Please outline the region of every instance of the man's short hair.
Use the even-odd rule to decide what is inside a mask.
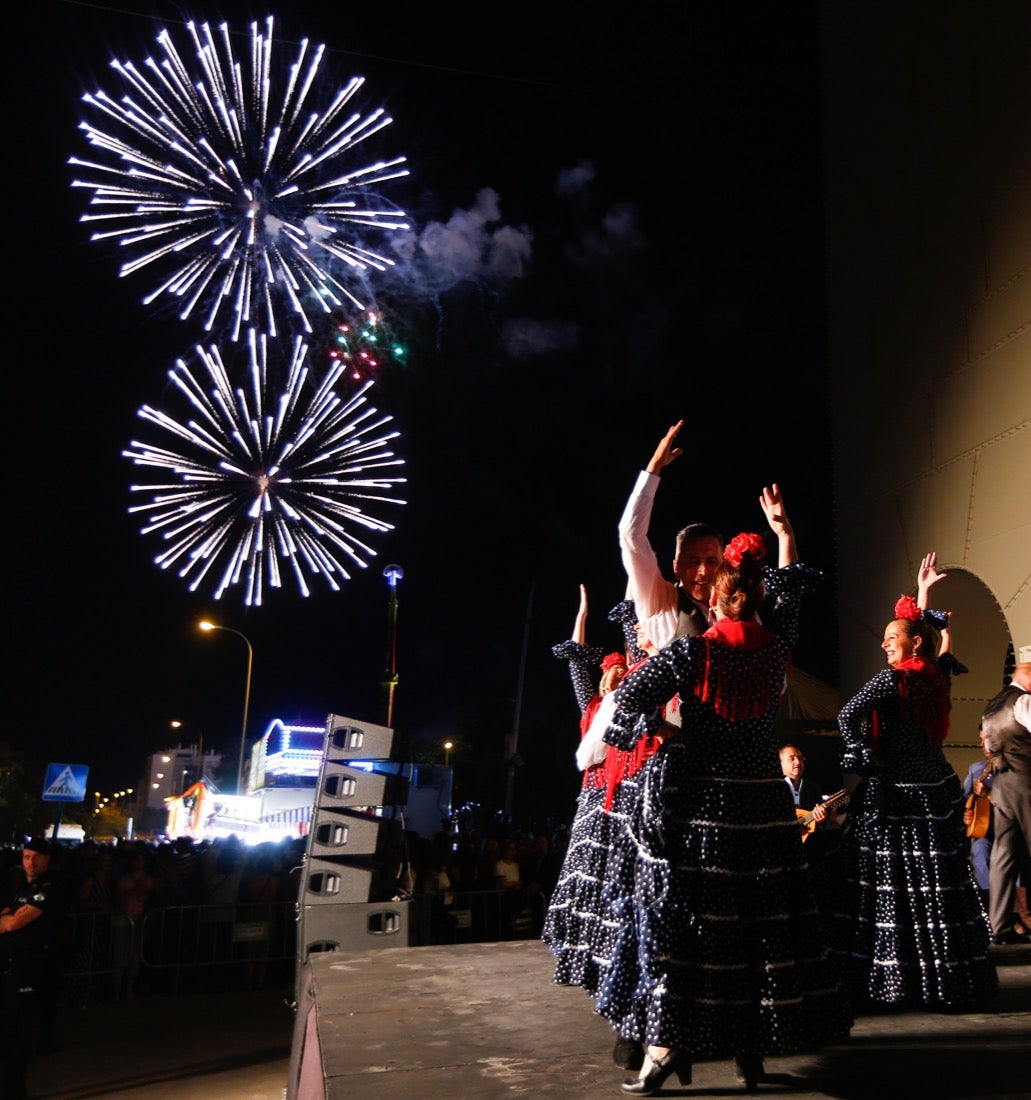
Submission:
[[[722,534],[712,525],[700,522],[690,524],[681,529],[676,536],[675,548],[678,556],[684,543],[704,538],[712,538],[716,539],[721,549],[725,548]]]
[[[43,837],[34,837],[24,841],[23,850],[32,851],[42,855],[53,856],[53,845],[49,840]]]

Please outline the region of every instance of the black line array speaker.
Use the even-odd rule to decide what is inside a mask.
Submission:
[[[393,729],[334,714],[327,716],[324,750],[303,863],[298,904],[298,974],[312,952],[364,950],[368,948],[409,945],[409,901],[397,899],[397,874],[404,841],[402,809],[407,801],[407,778],[403,767],[389,760],[393,741]]]

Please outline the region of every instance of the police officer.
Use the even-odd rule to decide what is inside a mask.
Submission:
[[[0,1027],[0,1049],[3,1055],[2,1096],[15,1100],[25,1095],[25,1071],[32,1048],[34,1018],[39,1018],[43,1033],[52,1024],[60,973],[57,950],[66,904],[58,877],[51,871],[52,845],[44,838],[33,838],[24,844],[21,860],[26,882],[16,890],[11,904],[0,912],[0,1008],[3,1018]]]

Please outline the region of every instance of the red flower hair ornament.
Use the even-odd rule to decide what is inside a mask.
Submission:
[[[895,605],[894,613],[896,620],[903,620],[916,621],[922,619],[922,613],[917,604],[915,599],[911,596],[901,596]]]
[[[739,533],[726,546],[723,554],[724,560],[729,562],[734,568],[739,568],[744,554],[749,553],[754,561],[759,562],[766,556],[766,549],[764,540],[760,535],[753,533]]]
[[[607,672],[614,667],[627,667],[627,660],[625,656],[617,652],[613,652],[605,656],[600,663],[600,667],[603,672]]]

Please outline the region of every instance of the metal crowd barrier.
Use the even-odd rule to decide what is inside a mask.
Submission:
[[[150,991],[179,993],[185,983],[237,976],[245,981],[291,975],[296,953],[297,902],[159,907],[148,913],[138,925],[113,913],[70,913],[63,948],[65,983],[83,1001],[110,993],[116,973]],[[415,895],[412,899],[411,946],[486,942],[537,938],[543,926],[547,900],[540,893],[517,898],[494,890]]]

